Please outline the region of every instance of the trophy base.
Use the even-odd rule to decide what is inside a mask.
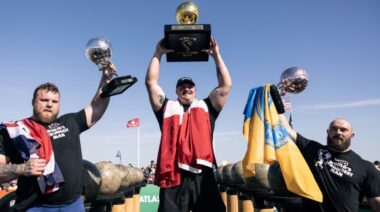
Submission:
[[[190,52],[192,53],[184,52],[170,52],[166,54],[167,62],[196,62],[207,61],[209,60],[209,56],[207,53],[201,52]]]
[[[209,55],[201,50],[210,48],[211,34],[211,24],[195,24],[183,25],[177,24],[175,25],[165,25],[165,47],[168,49],[172,49],[175,51],[166,54],[167,62],[180,62],[203,61],[208,61]]]
[[[118,77],[111,80],[109,83],[102,87],[102,92],[100,95],[100,97],[104,98],[119,94],[123,93],[126,90],[130,87],[135,83],[137,82],[137,78],[136,77],[132,77],[129,75],[126,76]]]

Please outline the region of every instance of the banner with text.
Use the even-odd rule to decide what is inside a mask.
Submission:
[[[147,184],[146,186],[141,188],[140,193],[140,211],[143,212],[151,212],[156,211],[158,210],[159,200],[159,189],[161,189],[157,186],[152,184]]]

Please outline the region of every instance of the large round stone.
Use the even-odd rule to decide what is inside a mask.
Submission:
[[[237,185],[241,185],[239,186],[245,185],[245,180],[243,172],[242,162],[240,161],[232,165],[231,170],[232,180],[232,184]]]
[[[82,174],[83,180],[83,192],[82,192],[84,199],[85,202],[90,202],[94,200],[96,198],[100,191],[101,183],[101,175],[98,169],[94,164],[89,161],[85,160],[83,160],[83,176]]]
[[[287,189],[286,184],[284,180],[280,166],[278,162],[277,162],[270,166],[268,173],[269,171],[269,181],[271,189],[272,189],[276,194],[283,195],[289,194],[289,191]]]
[[[269,190],[270,188],[269,184],[268,175],[269,165],[267,164],[255,163],[257,164],[254,164],[255,171],[255,175],[250,177],[245,177],[245,181],[248,188],[253,189],[262,189]]]
[[[227,185],[231,185],[233,181],[232,177],[232,173],[231,172],[233,164],[228,164],[224,166],[223,170],[222,174],[223,172],[222,180],[223,178],[223,183]]]
[[[124,191],[131,187],[132,187],[132,180],[130,176],[131,168],[132,167],[121,165],[117,165],[117,166],[123,174],[123,179],[122,177],[121,183],[119,189],[119,191]]]
[[[116,192],[119,188],[120,187],[123,176],[123,174],[118,167],[110,162],[102,161],[95,164],[99,171],[100,172],[102,181],[100,189],[100,193],[103,194],[111,194]]]

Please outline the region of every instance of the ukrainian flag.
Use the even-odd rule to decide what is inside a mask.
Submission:
[[[280,164],[281,170],[288,190],[301,196],[311,199],[315,201],[322,202],[323,196],[307,164],[296,145],[288,135],[286,130],[280,122],[278,114],[270,94],[270,84],[253,89],[250,91],[244,112],[243,134],[248,142],[247,150],[242,162],[244,174],[247,178],[255,175],[255,164],[273,164],[276,160]]]

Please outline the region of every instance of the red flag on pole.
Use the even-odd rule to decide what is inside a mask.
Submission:
[[[134,118],[136,119],[133,119],[127,122],[127,126],[128,128],[135,127],[139,127],[139,118]]]

